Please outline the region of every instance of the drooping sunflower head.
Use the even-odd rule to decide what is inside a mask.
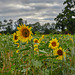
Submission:
[[[59,56],[55,59],[62,60],[65,56],[66,58],[66,52],[65,54],[64,50],[60,47],[55,50],[53,50],[53,54],[56,55],[57,55]]]
[[[39,40],[35,38],[33,41],[35,43],[40,43],[40,41]]]
[[[13,41],[16,42],[18,41],[18,37],[16,33],[14,33],[13,36]]]
[[[20,27],[17,27],[18,31],[17,32],[19,40],[23,42],[27,42],[27,41],[32,39],[32,35],[31,26],[30,28],[24,24],[25,25],[20,25]]]
[[[59,45],[58,41],[55,37],[55,39],[52,39],[49,44],[49,47],[53,48],[51,49],[56,49]]]

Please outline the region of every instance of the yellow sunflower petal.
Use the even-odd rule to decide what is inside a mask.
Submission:
[[[17,33],[19,40],[23,42],[29,42],[27,41],[32,39],[32,35],[31,37],[32,33],[31,28],[30,28],[24,24],[25,25],[19,25],[21,26],[16,28],[18,29]]]
[[[53,48],[51,49],[56,49],[59,45],[58,40],[55,38],[54,40],[53,37],[49,44],[49,47]]]
[[[19,40],[17,34],[15,32],[13,35],[13,41],[16,42]]]
[[[63,51],[61,47],[58,48],[54,50],[53,49],[53,54],[54,56],[58,55],[59,56],[55,59],[62,60],[65,56],[66,58],[66,52],[65,54],[64,49]]]

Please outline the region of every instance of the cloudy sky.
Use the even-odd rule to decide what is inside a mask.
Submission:
[[[22,19],[27,20],[28,24],[31,23],[32,24],[36,22],[40,22],[42,24],[49,22],[50,23],[55,22],[54,19],[60,12],[61,14],[63,7],[64,9],[63,2],[66,0],[0,0],[0,21],[3,21],[5,19],[9,20],[10,19],[14,19],[12,20],[16,21],[20,18],[24,18]]]

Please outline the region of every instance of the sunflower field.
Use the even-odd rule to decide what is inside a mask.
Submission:
[[[19,27],[17,27],[17,29],[16,33],[12,34],[6,34],[8,35],[2,34],[0,34],[0,75],[75,75],[75,35],[67,34],[51,34],[51,33],[47,35],[44,35],[37,33],[34,35],[32,32],[32,28],[25,25],[19,25]]]

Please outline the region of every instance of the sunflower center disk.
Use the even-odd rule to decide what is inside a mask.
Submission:
[[[35,43],[38,43],[38,40],[35,40]]]
[[[19,37],[15,35],[15,40],[19,39],[17,38]]]
[[[59,55],[63,55],[63,52],[60,50],[58,50],[57,53]]]
[[[56,42],[52,42],[52,46],[56,46]]]
[[[28,37],[29,35],[29,30],[28,29],[24,29],[22,30],[22,34],[24,37]]]

